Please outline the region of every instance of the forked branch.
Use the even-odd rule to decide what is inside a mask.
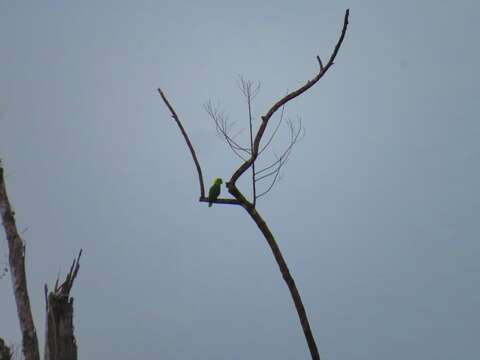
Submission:
[[[189,149],[197,170],[200,189],[200,195],[199,202],[209,202],[209,198],[205,196],[205,192],[204,181],[202,172],[201,167],[192,144],[176,112],[173,107],[170,103],[161,89],[159,87],[158,91],[163,100],[170,112],[173,119],[179,128],[186,142]],[[239,201],[235,199],[217,199],[213,202],[234,205],[240,205]]]

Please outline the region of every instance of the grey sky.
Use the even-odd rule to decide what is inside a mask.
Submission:
[[[216,176],[227,178],[239,163],[219,139],[202,106],[209,99],[220,101],[233,120],[245,120],[246,111],[236,84],[238,74],[263,83],[255,108],[257,117],[288,90],[301,84],[317,71],[316,55],[327,58],[337,40],[346,7],[351,9],[351,27],[334,67],[311,92],[286,107],[290,118],[302,117],[307,136],[297,145],[279,183],[258,205],[276,235],[302,294],[323,359],[472,359],[480,353],[477,336],[480,332],[479,245],[480,126],[478,105],[480,49],[478,45],[480,3],[476,1],[316,1],[166,1],[0,2],[0,155],[7,170],[7,185],[27,247],[30,295],[41,342],[44,323],[43,283],[52,284],[59,272],[63,275],[80,248],[85,249],[80,272],[74,288],[77,342],[82,359],[307,359],[309,354],[288,291],[261,234],[240,208],[199,204],[196,174],[182,138],[155,90],[162,86],[179,113],[197,149],[208,184]],[[9,277],[0,280],[0,337],[19,342],[19,332]],[[6,261],[6,243],[2,234],[0,263]],[[285,132],[272,150],[280,151]]]

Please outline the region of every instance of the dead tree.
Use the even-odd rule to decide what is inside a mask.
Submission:
[[[301,297],[286,262],[274,237],[266,222],[256,209],[256,200],[270,190],[278,177],[279,172],[289,155],[292,147],[298,140],[301,134],[301,123],[297,130],[290,122],[290,132],[291,136],[290,143],[282,155],[277,157],[276,161],[260,170],[256,166],[259,157],[268,146],[271,140],[275,136],[277,128],[274,128],[271,136],[265,140],[266,130],[273,115],[282,108],[281,122],[283,118],[283,108],[290,101],[306,92],[321,79],[331,67],[344,40],[348,25],[349,15],[348,8],[345,13],[341,34],[328,61],[324,65],[319,56],[317,58],[319,69],[316,75],[302,86],[295,90],[288,93],[273,105],[261,118],[260,124],[255,134],[253,134],[251,104],[259,88],[251,82],[241,79],[240,83],[242,92],[246,99],[249,113],[250,135],[250,145],[246,147],[239,144],[231,133],[231,127],[224,113],[210,103],[205,104],[207,112],[215,122],[218,133],[223,137],[232,150],[243,162],[232,175],[226,183],[227,191],[234,197],[216,199],[214,203],[236,205],[243,207],[263,234],[272,252],[295,305],[311,356],[313,360],[321,359],[318,350]],[[162,90],[158,89],[159,93],[184,137],[197,169],[200,188],[200,202],[209,202],[209,198],[205,196],[204,182],[201,167],[193,146],[175,110]],[[252,199],[248,200],[237,186],[237,180],[250,169],[252,173]],[[264,192],[257,194],[257,183],[261,180],[270,177],[274,177],[270,187]]]
[[[78,257],[74,260],[68,273],[63,283],[59,286],[57,278],[53,291],[49,292],[46,284],[45,286],[46,318],[45,355],[43,360],[77,360],[77,346],[73,331],[73,298],[69,295],[80,266],[79,261],[83,250],[80,250]]]
[[[22,338],[22,350],[25,360],[40,360],[38,340],[30,305],[25,268],[25,245],[16,227],[15,214],[11,207],[8,197],[5,183],[3,166],[0,159],[0,211],[8,245],[9,255],[9,266]],[[79,269],[80,252],[78,257],[74,262],[65,280],[59,287],[57,279],[53,292],[48,292],[45,284],[45,290],[47,313],[45,355],[45,360],[77,360],[77,351],[75,339],[73,335],[73,299],[69,297],[70,291]],[[3,354],[7,354],[6,349]]]

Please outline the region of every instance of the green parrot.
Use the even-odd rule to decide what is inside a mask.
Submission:
[[[213,206],[212,205],[213,200],[216,200],[220,194],[221,190],[221,185],[223,182],[221,178],[217,178],[214,180],[214,184],[210,187],[209,194],[209,207]]]

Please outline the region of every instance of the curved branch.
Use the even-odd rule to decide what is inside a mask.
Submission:
[[[316,76],[307,82],[307,83],[296,90],[291,92],[282,98],[272,106],[266,115],[262,116],[262,122],[255,137],[253,151],[251,157],[238,168],[232,176],[229,182],[235,184],[238,179],[246,170],[252,166],[258,155],[260,142],[262,138],[268,123],[273,114],[281,107],[291,100],[302,94],[308,90],[319,81],[334,63],[337,54],[344,40],[348,25],[349,9],[347,9],[345,13],[343,27],[338,41],[331,55],[329,60],[325,66],[319,61],[321,65],[319,71]],[[317,56],[317,61],[320,59]]]
[[[158,91],[163,100],[170,111],[172,117],[177,124],[188,146],[198,172],[199,183],[200,187],[200,197],[203,198],[205,197],[205,190],[202,172],[201,168],[194,149],[192,144],[186,132],[177,115],[175,111],[160,88],[158,88]]]
[[[274,178],[268,188],[264,191],[258,195],[257,194],[257,199],[267,194],[273,187],[277,181],[282,165],[281,163],[280,166],[271,174],[269,174],[269,176],[274,174]]]

